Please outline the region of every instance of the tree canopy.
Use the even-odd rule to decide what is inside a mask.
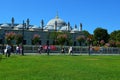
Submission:
[[[110,40],[116,41],[120,41],[120,30],[116,30],[118,31],[113,31],[110,35]]]
[[[88,37],[90,34],[88,31],[84,30],[82,31],[85,37]]]
[[[109,35],[106,29],[100,28],[96,28],[94,31],[94,39],[98,41],[105,40],[103,41],[108,42],[109,36]]]

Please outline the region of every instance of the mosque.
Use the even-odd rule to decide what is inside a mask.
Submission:
[[[19,24],[15,23],[14,24],[15,20],[12,16],[11,23],[4,23],[0,24],[0,44],[5,43],[6,43],[5,38],[4,40],[5,36],[6,31],[7,32],[12,32],[10,31],[17,33],[21,33],[21,35],[24,29],[24,45],[32,45],[32,39],[34,34],[38,34],[40,35],[40,39],[39,44],[41,45],[50,44],[54,44],[54,40],[50,38],[49,39],[49,34],[55,31],[58,32],[66,32],[70,33],[70,34],[72,38],[72,45],[75,46],[79,45],[78,40],[77,42],[76,37],[82,35],[80,36],[84,35],[82,31],[82,24],[80,24],[79,29],[78,29],[76,25],[74,27],[70,25],[70,22],[66,23],[65,21],[58,17],[60,16],[56,15],[55,18],[52,19],[48,21],[49,22],[45,25],[43,20],[41,20],[41,24],[40,26],[32,25],[31,26],[30,21],[28,18],[25,23],[24,21],[23,24]],[[65,43],[65,45],[70,45],[66,43]]]

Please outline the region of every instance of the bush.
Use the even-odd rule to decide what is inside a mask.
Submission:
[[[120,42],[116,42],[116,46],[119,47],[120,47]]]

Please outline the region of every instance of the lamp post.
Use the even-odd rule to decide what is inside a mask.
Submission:
[[[23,38],[22,36],[22,55],[24,55],[24,26],[25,24],[23,20],[23,24],[22,33]]]
[[[43,18],[41,21],[42,32],[43,31],[44,23]]]
[[[4,56],[4,49],[5,37],[5,33],[6,31],[4,29],[2,37],[3,38],[2,43],[2,52]]]
[[[89,42],[89,46],[88,50],[89,48],[89,53],[88,53],[90,57],[90,44],[91,40],[90,37],[88,41]]]

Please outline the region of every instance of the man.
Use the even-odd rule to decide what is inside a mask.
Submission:
[[[72,50],[72,46],[70,46],[69,49],[69,54],[72,55],[73,51]]]
[[[11,53],[11,46],[7,44],[6,47],[7,52],[6,53],[6,57],[10,57]]]
[[[47,46],[47,54],[49,55],[50,50],[50,46],[48,44]]]

